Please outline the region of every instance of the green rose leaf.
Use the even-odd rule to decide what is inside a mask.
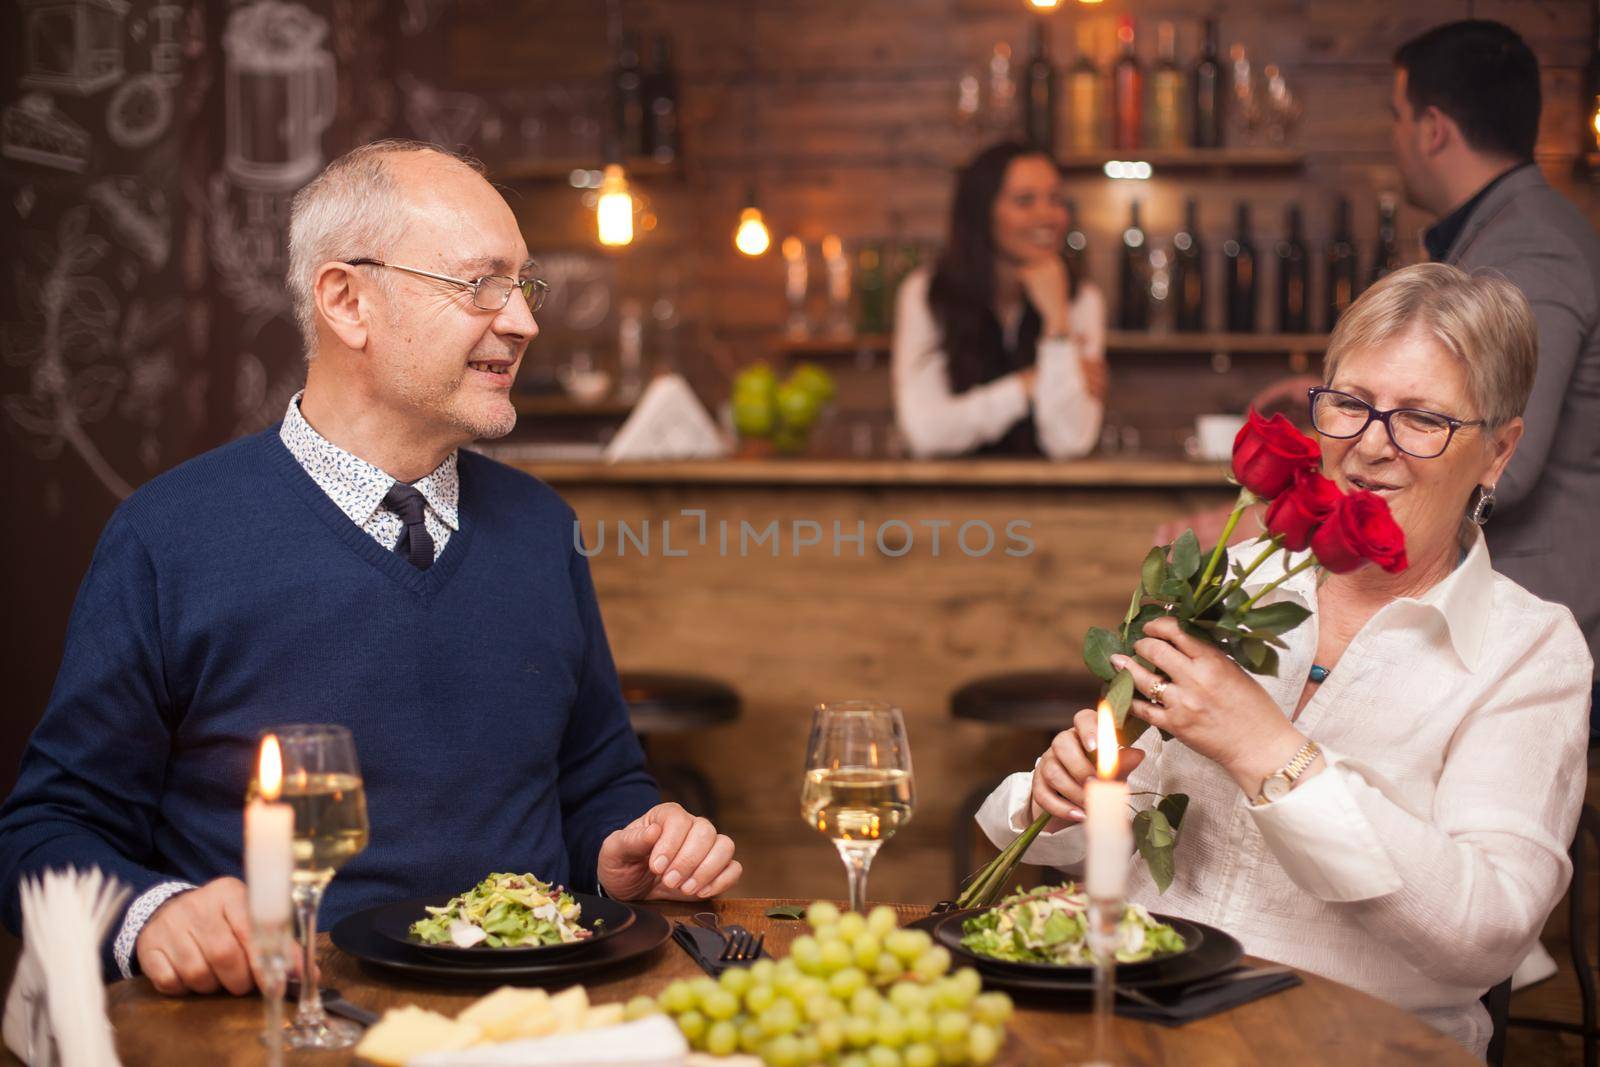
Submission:
[[[1270,634],[1282,634],[1294,629],[1311,616],[1311,610],[1299,604],[1288,601],[1280,601],[1266,606],[1256,607],[1245,613],[1240,620],[1242,625],[1254,631],[1263,631]]]
[[[1167,567],[1164,547],[1158,546],[1150,548],[1141,566],[1141,577],[1142,587],[1147,595],[1156,596],[1167,576]]]
[[[1129,671],[1121,670],[1116,672],[1108,687],[1105,698],[1112,710],[1116,726],[1120,729],[1125,721],[1132,700],[1134,689],[1133,677]]]
[[[1280,661],[1278,650],[1264,643],[1261,663],[1254,672],[1264,676],[1277,677]]]
[[[1110,682],[1117,672],[1110,662],[1110,655],[1122,654],[1128,651],[1119,635],[1103,628],[1096,627],[1090,629],[1085,637],[1084,662],[1091,672],[1104,681]]]
[[[1184,531],[1173,545],[1171,556],[1171,573],[1177,577],[1186,581],[1193,577],[1200,569],[1201,558],[1198,540],[1192,529]]]
[[[1166,816],[1158,810],[1152,809],[1137,813],[1133,822],[1133,835],[1138,851],[1143,858],[1159,891],[1164,892],[1171,884],[1175,871],[1173,855],[1175,840],[1175,835]]]
[[[1239,645],[1239,653],[1241,664],[1251,671],[1259,673],[1259,669],[1264,661],[1268,646],[1258,639],[1248,638]]]
[[[1123,632],[1125,638],[1129,628],[1136,618],[1140,610],[1143,591],[1141,586],[1133,592],[1123,623]]]

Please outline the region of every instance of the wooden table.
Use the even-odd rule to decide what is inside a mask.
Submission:
[[[1305,985],[1175,1029],[1117,1018],[1114,1033],[1122,1049],[1124,1067],[1171,1064],[1226,1067],[1380,1064],[1390,1067],[1411,1064],[1477,1064],[1461,1047],[1403,1010],[1334,982],[1304,973]],[[257,1038],[263,1015],[258,999],[225,996],[170,998],[156,994],[144,978],[112,986],[109,999],[119,1052],[125,1066],[201,1064],[211,1067],[239,1067],[262,1064],[264,1055]],[[323,980],[352,1002],[376,1011],[412,1002],[452,1014],[483,993],[413,983],[370,970],[331,946],[324,935]],[[1027,1002],[1021,1003],[1000,1063],[1066,1065],[1081,1062],[1088,1051],[1088,1016],[1081,1012],[1052,1011]],[[600,1004],[658,992],[668,981],[701,973],[687,956],[670,941],[653,955],[588,982],[591,998]],[[796,901],[730,900],[713,905],[723,920],[766,931],[768,949],[780,959],[804,923],[764,918],[768,906]],[[352,1052],[289,1054],[287,1063],[336,1067],[357,1062]],[[705,907],[664,903],[658,909],[670,917],[684,918]],[[924,907],[897,907],[906,921],[927,914]],[[18,1062],[6,1052],[0,1065]]]

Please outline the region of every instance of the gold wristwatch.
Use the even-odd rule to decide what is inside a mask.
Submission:
[[[1320,746],[1314,741],[1308,740],[1282,769],[1264,779],[1259,795],[1252,799],[1252,805],[1261,806],[1281,799],[1287,795],[1297,780],[1321,753]]]

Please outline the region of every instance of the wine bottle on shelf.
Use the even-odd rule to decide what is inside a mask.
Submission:
[[[1184,147],[1186,140],[1184,127],[1186,119],[1185,78],[1176,60],[1176,35],[1174,23],[1162,20],[1158,25],[1158,61],[1151,77],[1151,90],[1148,143],[1151,147],[1170,150]]]
[[[1350,205],[1348,199],[1341,197],[1337,204],[1334,232],[1327,249],[1326,264],[1326,329],[1331,331],[1341,315],[1360,293],[1358,256],[1350,231]]]
[[[1276,245],[1277,270],[1278,330],[1284,333],[1306,333],[1309,329],[1308,300],[1310,263],[1304,240],[1302,212],[1297,203],[1288,208],[1288,235]]]
[[[645,108],[638,38],[636,33],[629,31],[623,34],[612,78],[613,131],[618,149],[625,158],[635,158],[645,154]]]
[[[1186,206],[1184,227],[1174,236],[1174,250],[1171,279],[1171,288],[1175,310],[1174,316],[1176,329],[1181,332],[1202,332],[1205,328],[1205,282],[1203,248],[1199,235],[1197,199],[1189,197]]]
[[[645,111],[645,144],[647,153],[658,163],[669,164],[677,159],[679,152],[676,78],[671,59],[671,47],[669,38],[663,34],[655,37],[652,43],[652,60],[650,70],[645,74],[642,85]]]
[[[874,241],[861,243],[857,253],[857,268],[855,273],[856,305],[855,331],[857,335],[875,335],[888,332],[888,294],[882,244]]]
[[[1235,235],[1226,240],[1223,246],[1225,271],[1226,319],[1227,328],[1230,332],[1249,333],[1256,329],[1257,277],[1257,259],[1255,250],[1251,242],[1248,204],[1240,203],[1237,208],[1237,223]]]
[[[1130,225],[1123,231],[1119,293],[1119,329],[1131,331],[1143,331],[1149,327],[1150,298],[1148,280],[1149,268],[1149,256],[1145,234],[1140,225],[1140,204],[1135,200],[1131,205]]]
[[[1043,18],[1036,18],[1032,28],[1032,53],[1024,71],[1025,93],[1023,100],[1023,126],[1026,143],[1053,157],[1055,151],[1056,103],[1056,72],[1049,56],[1045,22]]]
[[[1228,94],[1224,87],[1222,66],[1218,57],[1218,28],[1216,19],[1208,17],[1205,21],[1204,40],[1201,54],[1193,72],[1191,143],[1196,148],[1220,148],[1223,142],[1224,111]]]
[[[1104,89],[1101,74],[1092,57],[1092,38],[1087,24],[1081,22],[1077,27],[1077,56],[1066,74],[1066,143],[1074,152],[1092,152],[1100,148],[1105,141],[1102,134]]]
[[[1069,228],[1065,240],[1063,255],[1069,274],[1077,283],[1089,277],[1088,270],[1087,239],[1082,228],[1076,202],[1070,198],[1067,202],[1068,224]]]
[[[1131,16],[1120,17],[1117,33],[1121,53],[1113,66],[1112,77],[1113,110],[1112,123],[1112,147],[1119,149],[1135,149],[1141,146],[1143,131],[1143,72],[1135,51],[1134,25]]]
[[[1368,284],[1373,284],[1388,274],[1400,269],[1396,224],[1396,201],[1393,193],[1385,193],[1380,196],[1378,238]]]

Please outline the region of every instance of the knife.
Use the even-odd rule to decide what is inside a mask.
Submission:
[[[331,987],[323,987],[320,991],[324,1009],[331,1014],[343,1017],[369,1028],[379,1021],[380,1016],[372,1011],[362,1008],[343,999],[339,991]],[[286,999],[292,1002],[298,999],[299,993],[298,981],[289,980],[286,987]]]

